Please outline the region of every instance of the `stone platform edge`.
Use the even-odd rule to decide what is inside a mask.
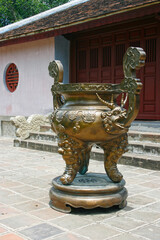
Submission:
[[[144,168],[154,170],[160,170],[160,157],[152,156],[143,156],[143,154],[135,154],[135,155],[132,153],[125,153],[119,160],[118,164],[129,165]],[[56,142],[48,142],[37,140],[39,141],[34,140],[26,141],[28,140],[23,140],[16,138],[13,142],[14,147],[19,147],[26,148],[34,150],[46,151],[49,152],[58,153],[58,147]],[[102,150],[95,147],[92,148],[92,149],[90,158],[94,160],[101,161],[105,160],[104,159],[104,155]]]

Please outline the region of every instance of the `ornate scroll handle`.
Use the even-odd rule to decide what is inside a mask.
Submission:
[[[53,79],[54,77],[54,84],[58,84],[59,82],[62,83],[63,79],[63,67],[62,63],[58,60],[53,60],[55,61],[50,62],[49,67],[48,65],[49,74]]]
[[[136,47],[129,47],[126,52],[123,58],[123,69],[125,78],[136,78],[136,71],[145,65],[146,54],[142,48]]]
[[[129,105],[127,113],[127,117],[124,124],[126,127],[130,125],[132,121],[136,118],[137,115],[139,110],[140,98],[140,91],[142,87],[142,84],[140,80],[136,78],[136,71],[145,65],[146,54],[142,48],[136,47],[129,47],[126,52],[123,59],[123,66],[124,76],[124,80],[121,82],[120,87],[123,92],[128,93],[129,99]]]
[[[53,60],[55,61],[50,62],[49,67],[48,65],[49,74],[53,79],[54,77],[54,85],[58,85],[58,84],[63,82],[63,66],[61,62],[57,60]],[[60,106],[64,104],[64,101],[62,99],[62,95],[57,93],[58,92],[53,92],[53,100],[54,110],[58,109]]]

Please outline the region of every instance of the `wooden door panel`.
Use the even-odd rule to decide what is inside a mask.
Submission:
[[[156,97],[155,84],[156,80],[154,76],[146,76],[144,80],[144,101],[146,101],[150,102],[155,101]]]
[[[155,111],[155,105],[153,104],[145,104],[144,103],[143,108],[144,113],[152,113],[152,115]]]
[[[144,73],[146,75],[152,75],[150,74],[155,75],[156,73],[156,64],[155,63],[151,64],[147,64],[146,62],[146,65],[144,69],[145,70]]]
[[[141,93],[140,100],[140,109],[138,119],[160,119],[160,108],[158,107],[160,104],[160,95],[158,89],[157,89],[160,84],[160,40],[158,36],[158,23],[157,26],[147,27],[143,27],[135,29],[113,33],[108,34],[103,32],[102,34],[99,33],[93,37],[88,35],[86,38],[80,39],[77,38],[76,51],[76,77],[73,82],[81,82],[114,83],[116,84],[121,82],[124,78],[123,71],[123,57],[126,50],[129,46],[138,47],[142,47],[146,52],[147,57],[145,67],[138,71],[136,76],[142,80],[143,86]],[[159,61],[159,64],[156,62]]]
[[[78,82],[86,82],[87,84],[88,80],[88,74],[85,70],[85,72],[83,72],[82,71],[78,73],[78,77],[77,78]]]
[[[111,73],[111,67],[107,67],[109,68],[102,68],[101,73],[101,82],[103,83],[107,82],[105,83],[111,83],[111,79],[112,73],[111,75],[112,71]]]
[[[123,70],[123,66],[117,66],[119,67],[115,67],[114,76],[114,83],[120,83],[124,77]]]
[[[96,70],[90,70],[89,73],[89,82],[97,82],[99,71],[95,69]]]

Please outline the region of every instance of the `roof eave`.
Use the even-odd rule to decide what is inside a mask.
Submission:
[[[36,31],[29,32],[24,34],[20,34],[13,36],[8,37],[6,38],[0,39],[0,42],[3,42],[9,40],[16,39],[24,37],[31,36],[47,32],[59,30],[74,26],[90,22],[98,20],[109,17],[118,15],[123,14],[137,10],[148,7],[153,6],[159,4],[160,7],[160,2],[158,1],[156,2],[147,4],[130,8],[125,9],[114,12],[109,13],[94,17],[91,18],[91,17],[80,21],[72,22],[68,24],[61,25],[50,28],[48,28]],[[159,11],[160,9],[156,10]]]

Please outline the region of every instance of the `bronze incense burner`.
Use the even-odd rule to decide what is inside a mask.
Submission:
[[[129,47],[124,56],[123,63],[124,78],[120,84],[73,83],[69,84],[63,84],[63,67],[60,61],[54,61],[49,64],[49,75],[54,78],[54,84],[52,87],[54,111],[52,115],[52,130],[58,135],[58,140],[59,152],[65,161],[66,167],[62,176],[53,181],[53,187],[50,192],[51,203],[54,208],[64,211],[71,211],[65,209],[64,205],[68,204],[75,207],[83,206],[85,208],[92,208],[98,206],[108,207],[114,205],[120,205],[127,198],[127,192],[125,189],[125,194],[121,194],[121,199],[117,202],[108,203],[104,202],[92,204],[87,202],[83,204],[77,202],[76,191],[75,186],[76,178],[81,179],[81,184],[86,177],[89,182],[94,182],[94,177],[97,178],[97,175],[94,176],[86,175],[88,168],[91,149],[94,144],[100,147],[104,150],[104,167],[107,174],[103,179],[118,188],[112,192],[121,190],[125,184],[123,178],[117,167],[118,159],[127,151],[128,139],[127,133],[131,123],[136,117],[139,109],[140,97],[140,91],[142,87],[142,83],[136,77],[136,70],[144,66],[146,55],[142,48]],[[71,200],[67,200],[64,196],[63,203],[63,207],[56,202],[63,198],[59,196],[65,192],[67,196],[67,191],[75,192],[75,196]],[[92,195],[93,191],[92,187],[89,188],[85,186],[78,187],[78,192],[82,191],[83,198],[87,191]],[[101,194],[108,194],[107,190],[101,189]],[[117,99],[120,95],[121,101],[118,106]],[[57,191],[61,192],[58,197]],[[126,104],[129,106],[125,108]],[[99,191],[99,189],[94,191]]]

